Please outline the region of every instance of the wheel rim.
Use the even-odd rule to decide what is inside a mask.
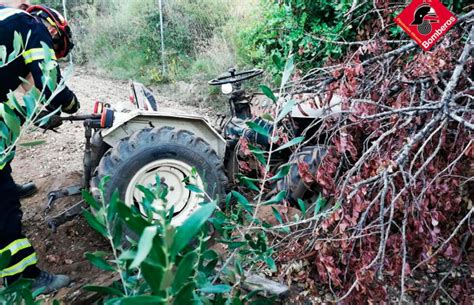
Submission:
[[[160,177],[160,181],[168,187],[167,203],[161,200],[155,200],[151,205],[157,210],[161,210],[166,207],[168,209],[174,206],[174,216],[171,223],[176,226],[180,225],[199,207],[199,203],[203,202],[203,196],[187,189],[185,183],[181,182],[188,176],[189,183],[198,187],[199,189],[204,190],[204,185],[202,179],[197,175],[193,177],[193,171],[191,166],[181,161],[173,159],[164,159],[154,161],[142,167],[132,178],[127,187],[125,198],[125,202],[128,207],[137,206],[142,215],[146,215],[145,210],[141,203],[145,195],[136,187],[140,185],[147,187],[151,187],[156,186],[156,176]],[[157,219],[158,215],[152,215]]]

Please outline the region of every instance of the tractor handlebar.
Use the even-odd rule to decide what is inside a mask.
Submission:
[[[75,115],[64,117],[58,117],[62,121],[71,121],[69,122],[78,121],[84,121],[84,124],[89,126],[93,128],[108,128],[112,127],[115,119],[114,111],[108,108],[104,108],[101,114],[79,115]]]

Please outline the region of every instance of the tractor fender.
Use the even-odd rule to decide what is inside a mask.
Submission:
[[[187,130],[206,141],[216,152],[218,156],[224,159],[226,147],[226,141],[203,117],[185,113],[177,113],[176,109],[166,110],[162,108],[162,110],[156,111],[148,111],[136,110],[128,112],[115,112],[115,121],[113,127],[108,129],[102,130],[101,134],[104,142],[114,148],[123,139],[129,137],[137,131],[147,128],[173,127],[179,130]]]

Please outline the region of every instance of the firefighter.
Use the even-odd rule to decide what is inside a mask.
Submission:
[[[5,66],[0,67],[0,102],[10,104],[6,94],[17,89],[22,83],[21,78],[29,78],[33,80],[33,85],[40,90],[43,90],[47,98],[51,97],[52,93],[43,83],[40,65],[45,58],[45,54],[42,43],[50,48],[49,56],[55,60],[67,56],[73,46],[70,29],[66,20],[56,11],[44,6],[30,6],[24,5],[24,1],[4,1],[0,0],[0,46],[5,46],[9,55],[13,50],[14,32],[20,33],[26,42],[21,55]],[[37,266],[37,256],[29,240],[23,235],[21,226],[22,214],[19,198],[21,194],[12,177],[10,162],[0,165],[0,254],[10,251],[11,257],[9,265],[0,271],[0,276],[7,284],[11,284],[21,277],[33,279],[33,290],[43,288],[42,293],[46,294],[68,285],[70,280],[66,275],[56,275],[40,270]],[[47,107],[48,112],[59,110],[68,113],[75,113],[80,107],[75,95],[66,87],[54,97]],[[22,4],[26,11],[11,7],[12,2],[18,5]],[[47,124],[48,129],[57,127],[59,123],[52,122]],[[58,84],[61,79],[58,66],[58,80]]]

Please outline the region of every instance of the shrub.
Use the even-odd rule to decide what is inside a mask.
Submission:
[[[257,22],[246,27],[240,34],[240,45],[247,60],[267,69],[275,76],[280,75],[282,68],[278,63],[282,62],[291,53],[296,55],[296,60],[299,64],[299,68],[305,71],[321,66],[329,61],[338,60],[344,55],[348,45],[343,43],[349,41],[370,39],[366,35],[365,28],[368,22],[379,17],[371,1],[362,2],[354,8],[353,4],[359,2],[350,0],[335,1],[325,0],[284,0],[282,1],[262,1],[261,5],[264,15]],[[442,0],[449,8],[458,13],[468,6],[469,1],[462,1]],[[406,36],[402,33],[401,29],[390,20],[386,25],[391,29],[395,39]],[[384,9],[391,10],[393,17],[406,5],[397,6],[396,10],[388,6],[388,0]]]
[[[145,209],[147,216],[142,215],[135,207],[129,208],[114,194],[108,204],[98,202],[86,192],[83,193],[85,199],[90,205],[95,214],[84,210],[84,215],[91,226],[111,243],[112,253],[98,252],[85,254],[90,262],[98,268],[107,271],[116,272],[121,279],[110,287],[86,286],[85,290],[102,293],[105,297],[104,304],[187,304],[197,301],[204,304],[225,304],[227,299],[237,304],[257,299],[262,304],[271,304],[270,299],[257,297],[257,291],[245,294],[241,289],[241,284],[245,279],[240,258],[236,257],[229,266],[221,261],[224,259],[208,246],[209,239],[206,224],[208,220],[217,208],[216,202],[203,203],[200,209],[194,212],[180,227],[176,228],[171,224],[174,209],[157,209],[151,205],[158,200],[166,204],[167,187],[160,185],[160,178],[156,177],[157,187],[139,187],[144,196],[141,206]],[[258,260],[248,260],[252,265],[260,260],[269,259],[270,251],[246,251],[249,258],[254,252],[259,254]],[[266,239],[260,238],[261,242],[265,243]]]

